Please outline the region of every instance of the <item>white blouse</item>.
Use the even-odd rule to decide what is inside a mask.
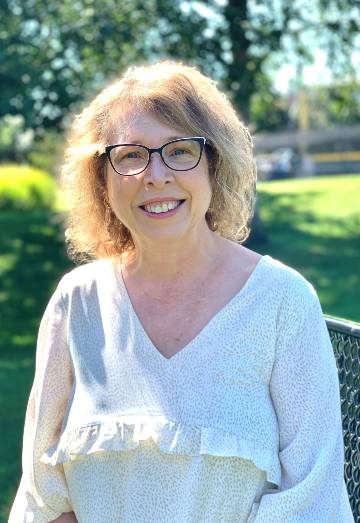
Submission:
[[[163,356],[151,342],[133,308],[118,266],[114,259],[102,259],[74,268],[61,279],[47,306],[39,327],[35,376],[27,407],[24,430],[22,461],[23,473],[8,523],[44,523],[54,520],[63,512],[74,511],[79,523],[354,523],[344,479],[344,455],[338,374],[333,351],[317,294],[312,285],[298,272],[266,254],[260,260],[245,285],[211,320],[192,341],[170,358]]]

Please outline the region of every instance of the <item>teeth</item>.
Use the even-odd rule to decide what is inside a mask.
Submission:
[[[149,212],[156,213],[160,213],[167,212],[177,207],[180,203],[180,201],[168,201],[170,202],[165,202],[146,205],[143,207]]]

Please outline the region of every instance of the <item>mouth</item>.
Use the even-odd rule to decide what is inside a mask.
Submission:
[[[153,202],[149,204],[144,205],[140,205],[139,208],[145,213],[150,216],[159,217],[171,216],[175,214],[178,210],[184,203],[186,200],[183,199],[179,200],[173,200],[158,202]]]

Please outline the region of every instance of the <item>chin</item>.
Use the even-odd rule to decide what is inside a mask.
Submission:
[[[183,227],[179,226],[171,226],[167,227],[163,227],[147,229],[147,230],[143,229],[140,234],[135,235],[140,239],[138,240],[144,239],[146,243],[148,241],[161,243],[165,243],[183,240],[189,232],[189,230]]]

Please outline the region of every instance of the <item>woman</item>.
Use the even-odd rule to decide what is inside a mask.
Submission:
[[[67,151],[62,180],[70,205],[66,234],[71,258],[88,262],[70,271],[61,280],[46,309],[39,330],[36,371],[26,415],[23,450],[23,475],[10,517],[9,523],[32,522],[126,523],[157,522],[353,523],[343,475],[343,445],[337,368],[316,290],[301,274],[268,255],[262,256],[240,244],[248,237],[253,208],[256,177],[250,134],[214,83],[193,68],[167,61],[150,66],[130,69],[123,78],[103,91],[76,119]]]

